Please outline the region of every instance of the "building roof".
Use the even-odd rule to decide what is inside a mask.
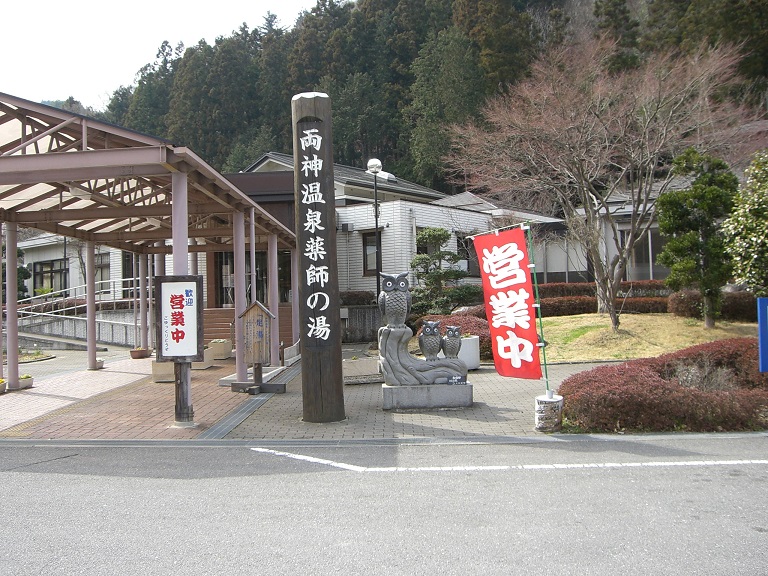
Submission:
[[[458,194],[446,197],[432,202],[433,204],[447,207],[458,208],[480,212],[487,213],[497,218],[503,217],[516,219],[522,222],[528,221],[542,223],[555,223],[562,222],[561,219],[545,216],[535,212],[529,211],[524,211],[513,208],[506,207],[498,202],[494,202],[470,192],[463,192]]]
[[[368,201],[372,198],[374,187],[374,176],[364,169],[334,163],[334,178],[337,198]],[[415,201],[428,202],[445,198],[446,194],[431,189],[397,177],[387,172],[381,172],[376,179],[376,184],[379,193],[386,195],[386,199],[393,199],[398,198]],[[272,152],[268,152],[243,171],[246,172],[262,172],[293,171],[293,157],[287,154]]]
[[[173,173],[187,173],[188,235],[196,240],[196,251],[231,251],[233,215],[242,211],[248,223],[252,213],[260,243],[266,244],[266,236],[275,234],[282,249],[295,246],[295,235],[188,148],[157,138],[74,113],[0,93],[0,221],[13,222],[26,227],[140,253],[170,252],[172,247],[156,245],[172,237],[171,211],[173,196],[171,181]]]

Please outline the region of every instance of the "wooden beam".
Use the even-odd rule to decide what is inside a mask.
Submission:
[[[74,152],[8,156],[0,156],[0,184],[4,185],[49,182],[89,180],[103,178],[161,175],[174,171],[169,163],[173,156],[165,146],[146,146],[146,147],[80,151]]]
[[[78,209],[54,210],[40,210],[32,212],[18,212],[0,209],[0,220],[16,222],[21,224],[43,222],[56,222],[78,220],[122,219],[133,218],[148,218],[171,217],[171,206],[167,204],[155,204],[157,205],[143,206],[95,207]],[[190,204],[188,210],[190,214],[198,215],[219,213],[223,213],[221,204]]]

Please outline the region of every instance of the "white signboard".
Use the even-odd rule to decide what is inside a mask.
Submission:
[[[156,278],[156,296],[158,320],[158,360],[196,361],[202,358],[202,278],[198,276],[167,276]]]

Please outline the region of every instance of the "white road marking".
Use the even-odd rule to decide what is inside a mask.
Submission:
[[[484,466],[450,466],[428,467],[365,467],[298,454],[254,447],[252,451],[313,463],[320,464],[355,472],[451,472],[482,471],[535,470],[555,470],[617,468],[672,467],[736,466],[747,465],[768,465],[768,460],[743,460],[683,461],[630,462],[616,463],[552,464],[547,464]]]

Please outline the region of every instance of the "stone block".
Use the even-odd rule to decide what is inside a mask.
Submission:
[[[400,386],[382,385],[383,399],[383,406],[384,410],[401,409],[433,409],[471,407],[473,403],[473,388],[470,383],[453,385],[445,384],[437,384],[406,386]]]

